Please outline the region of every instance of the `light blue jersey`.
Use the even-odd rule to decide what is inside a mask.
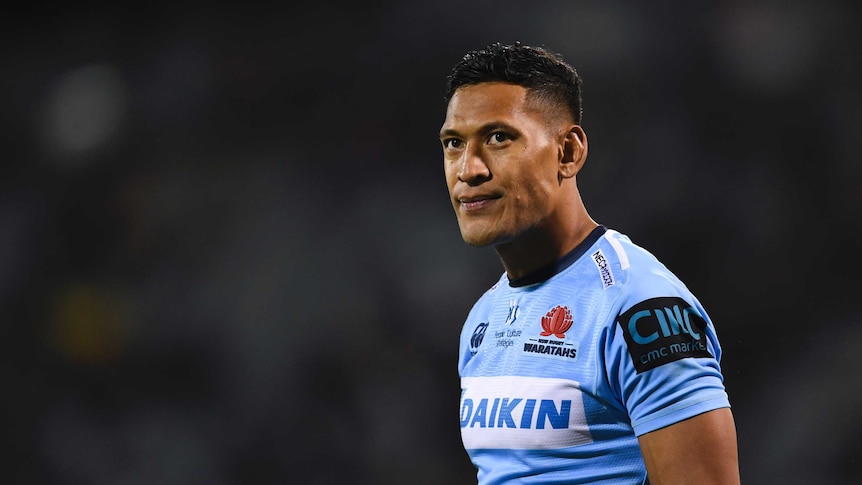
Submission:
[[[617,232],[600,227],[556,265],[520,281],[510,281],[505,274],[472,308],[461,333],[459,367],[461,382],[460,423],[463,443],[477,470],[480,485],[509,483],[576,484],[648,484],[637,437],[702,413],[729,405],[719,365],[721,350],[712,324],[704,309],[683,283],[652,255]]]

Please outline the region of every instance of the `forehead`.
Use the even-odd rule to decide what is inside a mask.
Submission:
[[[527,98],[528,90],[522,86],[504,83],[493,82],[466,86],[457,89],[451,98],[448,105],[443,130],[452,129],[460,130],[493,122],[503,122],[514,123],[525,118],[530,118],[535,115],[534,111],[529,109]]]

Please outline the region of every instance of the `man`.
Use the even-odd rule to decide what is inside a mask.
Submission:
[[[459,366],[462,391],[460,417],[463,443],[478,472],[478,483],[734,484],[739,483],[736,432],[719,364],[721,350],[712,324],[704,309],[683,283],[648,252],[632,243],[628,237],[596,223],[586,212],[575,180],[586,159],[588,144],[581,122],[581,78],[561,57],[542,48],[497,44],[466,54],[448,76],[446,117],[440,133],[444,157],[444,172],[463,239],[470,245],[495,247],[506,273],[474,305],[461,332]]]

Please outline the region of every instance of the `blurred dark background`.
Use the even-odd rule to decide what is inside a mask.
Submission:
[[[860,15],[853,3],[801,1],[647,2],[602,1],[248,3],[241,6],[180,3],[43,5],[7,9],[0,22],[3,175],[0,179],[0,404],[2,411],[2,484],[475,484],[474,471],[461,447],[457,417],[459,385],[456,367],[458,332],[470,305],[503,271],[493,251],[463,245],[444,185],[437,133],[444,117],[443,79],[465,52],[496,41],[543,45],[560,53],[582,73],[590,156],[578,181],[591,216],[651,250],[685,281],[711,313],[724,348],[723,368],[737,421],[743,483],[862,484],[862,336],[859,275],[862,243],[862,165],[858,159],[862,113]]]

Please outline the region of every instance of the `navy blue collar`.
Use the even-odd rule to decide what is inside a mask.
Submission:
[[[569,267],[583,255],[607,230],[605,226],[599,225],[579,244],[575,248],[558,260],[520,278],[509,280],[509,287],[521,287],[543,282],[547,280]]]

